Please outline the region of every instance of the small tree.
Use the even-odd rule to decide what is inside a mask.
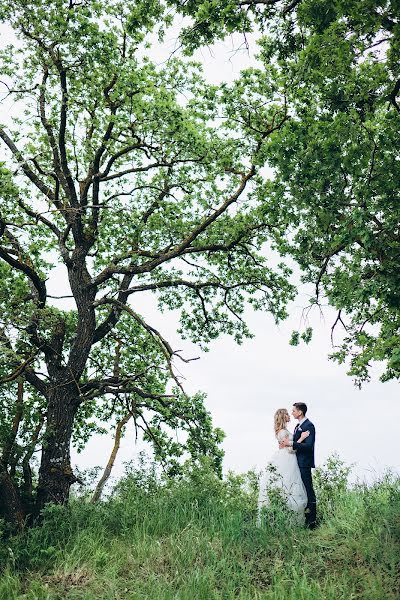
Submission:
[[[264,208],[266,186],[258,171],[265,162],[268,139],[287,121],[286,102],[271,80],[271,73],[254,72],[251,91],[241,84],[219,89],[205,84],[196,65],[173,58],[159,68],[143,55],[146,34],[158,32],[168,23],[157,2],[142,1],[130,7],[119,1],[7,0],[0,7],[1,20],[10,24],[18,38],[18,45],[1,51],[3,103],[11,101],[18,112],[11,125],[1,124],[0,137],[8,158],[1,165],[0,259],[1,283],[1,423],[0,499],[2,513],[20,523],[27,512],[38,512],[48,502],[65,503],[75,478],[70,465],[70,439],[82,446],[101,421],[120,421],[130,415],[146,440],[152,442],[156,456],[176,469],[176,459],[184,452],[211,455],[219,469],[221,432],[213,428],[201,395],[186,396],[174,371],[174,361],[182,358],[134,306],[139,294],[154,292],[161,307],[180,311],[181,334],[204,346],[224,332],[239,340],[250,334],[242,317],[245,304],[271,312],[277,320],[285,316],[284,306],[293,293],[285,266],[272,270],[260,249],[273,233],[277,238],[282,227]],[[61,310],[58,298],[48,296],[47,283],[56,265],[61,265],[69,284],[72,309]],[[38,480],[32,470],[32,456],[39,447],[41,454]],[[186,431],[185,441],[179,444],[168,432],[178,428]]]

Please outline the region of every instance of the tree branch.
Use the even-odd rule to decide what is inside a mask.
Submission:
[[[119,317],[121,313],[121,310],[116,304],[105,319],[96,329],[94,333],[93,339],[93,343],[97,343],[107,335],[115,325],[118,321]],[[133,278],[133,274],[128,273],[124,276],[122,281],[121,288],[118,295],[118,301],[123,304],[125,304],[128,297],[127,291]]]
[[[74,183],[68,164],[66,146],[66,132],[68,103],[68,93],[66,71],[63,67],[61,61],[57,60],[56,64],[59,74],[61,89],[62,93],[61,102],[60,120],[58,142],[60,153],[62,171],[67,185],[71,202],[74,206],[78,206],[78,199]]]
[[[156,394],[149,392],[143,390],[137,386],[131,384],[129,378],[127,377],[122,379],[112,378],[108,380],[100,381],[89,381],[82,385],[81,388],[82,394],[92,390],[97,390],[102,394],[112,394],[110,395],[125,393],[127,394],[134,393],[144,399],[150,399],[159,401],[163,399],[174,398],[175,396],[171,394]]]
[[[270,6],[274,6],[282,0],[242,0],[238,3],[240,7],[246,6],[251,7],[255,7],[259,5]],[[282,15],[285,15],[292,11],[302,0],[292,0],[290,3],[283,7],[282,11]]]
[[[139,167],[134,167],[115,173],[106,176],[102,173],[99,173],[99,177],[100,181],[108,181],[125,176],[125,175],[140,172],[145,172],[153,168],[160,167],[170,167],[172,163],[156,161],[158,162],[151,163],[145,166]]]
[[[45,283],[31,266],[24,262],[15,258],[4,248],[0,245],[0,257],[11,266],[25,274],[33,285],[36,293],[39,308],[43,308],[46,303],[47,292]],[[5,234],[10,240],[16,249],[20,258],[24,254],[21,248],[18,241],[7,229],[4,225],[4,220],[3,222],[0,216],[0,237]]]
[[[238,199],[245,189],[248,182],[254,175],[256,171],[253,164],[248,173],[243,175],[241,182],[236,191],[222,203],[220,207],[212,213],[203,219],[199,225],[193,229],[191,233],[184,238],[181,243],[169,249],[165,249],[159,253],[152,259],[138,266],[133,264],[127,267],[119,267],[114,264],[107,267],[94,280],[92,285],[96,287],[108,280],[114,274],[125,274],[129,273],[136,274],[142,274],[151,271],[158,266],[184,253],[193,241],[202,233],[222,214],[226,211],[228,207]]]
[[[96,503],[100,499],[105,485],[111,474],[112,469],[120,446],[122,431],[124,427],[133,416],[131,412],[124,415],[120,421],[118,421],[115,433],[113,449],[112,450],[109,459],[105,468],[102,476],[98,482],[95,490],[91,499],[91,503]]]
[[[29,207],[25,205],[23,201],[19,198],[18,203],[27,215],[33,217],[37,222],[39,221],[48,227],[56,236],[59,240],[61,237],[61,232],[56,225],[39,213],[35,211]]]
[[[400,113],[400,108],[398,103],[397,102],[397,95],[399,94],[400,90],[400,79],[398,79],[392,91],[389,96],[390,100],[390,103],[394,106],[396,110]]]
[[[19,426],[23,416],[23,394],[24,390],[22,381],[18,382],[17,400],[15,406],[15,412],[12,425],[11,430],[3,448],[1,461],[6,468],[9,461],[13,448],[16,439],[18,434]]]
[[[146,323],[142,317],[125,304],[116,300],[107,298],[103,298],[95,303],[96,306],[103,304],[111,304],[117,306],[120,311],[125,311],[139,323],[151,336],[157,340],[162,352],[167,360],[168,368],[171,376],[185,396],[186,394],[182,386],[182,385],[175,374],[172,367],[172,360],[173,356],[178,356],[183,362],[187,363],[197,359],[185,359],[172,349],[168,341],[163,337],[159,331]]]
[[[28,178],[50,201],[55,202],[55,195],[51,189],[40,179],[28,165],[28,160],[24,159],[23,155],[2,127],[0,127],[0,137],[8,147],[11,151],[14,157],[17,161],[21,167],[24,173]]]
[[[66,183],[62,170],[60,157],[54,133],[46,115],[46,102],[45,98],[46,84],[49,73],[47,65],[44,69],[40,90],[39,101],[39,109],[41,121],[47,135],[53,156],[53,164],[55,171],[57,182],[62,184],[64,189],[68,189]],[[53,200],[59,209],[63,208],[55,194]]]
[[[25,372],[27,368],[35,359],[41,349],[39,347],[34,353],[34,354],[30,356],[24,361],[10,374],[4,377],[0,378],[0,384],[8,383],[17,379]]]

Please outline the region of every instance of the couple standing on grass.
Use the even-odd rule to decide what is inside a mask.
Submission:
[[[281,491],[289,508],[293,511],[298,522],[310,529],[316,528],[316,499],[312,479],[311,469],[315,467],[314,457],[315,435],[315,427],[306,416],[307,410],[307,405],[300,402],[295,402],[292,409],[292,415],[298,422],[292,435],[287,428],[290,419],[287,409],[278,409],[274,416],[274,423],[275,435],[279,444],[279,450],[273,455],[265,472],[260,482],[259,501],[259,511],[263,505],[269,505],[269,494],[274,488]]]

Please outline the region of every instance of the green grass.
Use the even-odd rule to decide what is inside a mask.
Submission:
[[[3,539],[0,551],[0,600],[145,600],[228,600],[232,599],[287,600],[348,600],[359,598],[365,600],[399,600],[400,514],[400,480],[388,476],[370,486],[345,487],[346,472],[335,458],[327,469],[318,471],[316,478],[322,523],[313,533],[292,525],[288,514],[277,505],[266,511],[261,527],[256,525],[254,476],[232,476],[221,482],[205,468],[191,470],[181,481],[162,481],[149,469],[131,470],[107,500],[93,507],[83,498],[73,500],[67,508],[48,507],[42,524],[16,537]]]

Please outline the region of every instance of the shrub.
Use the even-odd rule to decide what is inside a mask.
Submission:
[[[317,498],[319,516],[323,518],[332,515],[335,511],[348,487],[348,480],[353,466],[347,466],[336,453],[329,457],[322,467],[316,468],[313,475],[314,486]]]

